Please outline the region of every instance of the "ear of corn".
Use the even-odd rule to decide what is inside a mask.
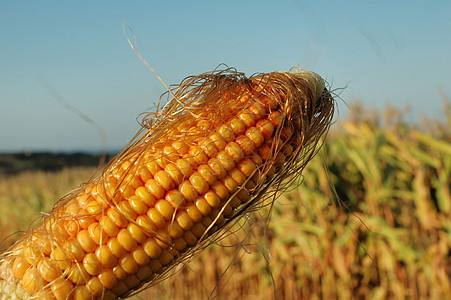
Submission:
[[[316,74],[304,71],[280,72],[256,75],[249,79],[231,70],[213,72],[187,78],[173,93],[173,98],[165,107],[162,113],[150,114],[143,119],[143,129],[137,139],[110,164],[99,178],[84,185],[59,202],[48,216],[0,257],[0,292],[3,299],[111,299],[127,297],[133,291],[154,280],[185,257],[220,229],[263,201],[272,197],[301,172],[305,165],[317,151],[320,140],[329,127],[333,113],[333,99],[324,86],[324,81]]]

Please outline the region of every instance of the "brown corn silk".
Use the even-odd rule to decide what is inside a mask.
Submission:
[[[165,94],[169,101],[160,112],[144,115],[142,128],[133,141],[105,168],[102,174],[61,199],[48,214],[0,257],[0,299],[104,299],[125,298],[146,284],[150,285],[160,280],[172,268],[212,241],[220,230],[229,226],[244,214],[272,201],[298,177],[307,163],[316,153],[331,124],[334,110],[334,101],[321,78],[314,73],[298,69],[255,75],[248,78],[231,68],[189,77]]]

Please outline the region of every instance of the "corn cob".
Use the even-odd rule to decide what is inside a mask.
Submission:
[[[328,131],[333,113],[333,99],[325,87],[324,81],[315,73],[298,70],[260,74],[248,78],[230,69],[187,78],[177,87],[166,94],[172,98],[160,113],[146,115],[143,119],[143,128],[134,141],[106,167],[100,177],[82,186],[62,199],[46,217],[0,257],[0,299],[108,299],[125,298],[148,282],[152,282],[225,226],[266,199],[270,199],[288,182],[299,176],[306,163],[315,155],[321,138]]]

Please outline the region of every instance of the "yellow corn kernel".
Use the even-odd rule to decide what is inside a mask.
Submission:
[[[189,152],[189,147],[185,142],[181,141],[176,141],[172,143],[172,147],[176,150],[178,154],[183,155]]]
[[[246,181],[247,178],[246,177],[237,167],[229,172],[230,177],[239,185],[237,186],[242,186]]]
[[[145,168],[151,173],[152,177],[161,169],[158,164],[156,160],[150,160],[145,164]],[[146,182],[145,180],[144,182]]]
[[[209,228],[213,221],[209,216],[206,216],[201,220],[201,224],[204,226],[205,230],[209,230]]]
[[[55,262],[49,259],[41,259],[37,265],[37,268],[41,276],[45,281],[50,282],[55,279],[61,275],[61,271],[58,267]]]
[[[69,259],[72,259],[80,262],[84,255],[84,251],[82,247],[80,245],[77,239],[73,237],[70,237],[66,242],[64,246],[64,249],[66,254]]]
[[[100,262],[95,253],[88,253],[83,259],[83,266],[89,275],[97,275],[100,271],[102,268],[102,266]]]
[[[195,204],[200,213],[204,216],[207,216],[211,211],[211,206],[206,202],[204,198],[198,198],[195,202]]]
[[[108,215],[105,215],[100,218],[99,223],[101,227],[106,234],[111,237],[116,236],[119,230],[119,229],[116,225],[111,219]]]
[[[162,187],[167,191],[174,189],[175,185],[174,181],[172,179],[169,174],[162,170],[160,170],[155,174],[154,178],[160,185]]]
[[[108,239],[107,245],[111,252],[116,258],[121,258],[124,254],[125,256],[126,251],[120,242],[116,237],[115,237]]]
[[[256,148],[254,143],[253,143],[251,139],[244,135],[240,135],[242,136],[237,137],[236,142],[240,147],[243,151],[244,155],[249,156],[247,155],[251,155],[254,152]]]
[[[119,211],[117,207],[112,207],[107,210],[107,214],[110,218],[119,228],[123,228],[127,226],[129,222],[125,216],[121,213]]]
[[[187,244],[183,237],[180,237],[174,241],[174,245],[173,247],[177,250],[175,251],[181,252],[186,249]]]
[[[122,215],[129,220],[133,220],[136,219],[137,215],[135,211],[132,208],[129,203],[130,202],[125,200],[123,201],[122,201],[117,204],[117,208]],[[129,223],[128,221],[127,224]]]
[[[113,290],[106,290],[102,295],[102,300],[113,300],[117,299],[117,295],[113,292],[111,291]],[[117,285],[116,283],[115,287]]]
[[[95,253],[99,262],[101,263],[104,268],[108,268],[112,267],[117,263],[117,259],[113,254],[107,245],[101,245],[96,249]]]
[[[73,297],[74,300],[82,300],[91,299],[92,297],[88,289],[85,285],[79,285],[75,287],[72,293]]]
[[[245,155],[242,148],[235,142],[231,142],[229,143],[228,143],[225,149],[226,153],[237,163],[243,159]]]
[[[177,159],[176,162],[175,162],[183,176],[183,178],[185,178],[189,176],[192,172],[192,166],[188,159]]]
[[[284,114],[279,112],[280,111],[274,110],[276,111],[272,111],[269,115],[268,113],[268,120],[270,120],[272,124],[276,127],[280,126],[282,121],[284,120]]]
[[[235,139],[235,135],[231,128],[227,125],[226,124],[222,124],[222,125],[218,127],[217,131],[227,143],[232,141]]]
[[[108,236],[102,229],[98,222],[94,222],[96,223],[92,223],[88,228],[88,232],[91,239],[98,245],[105,244],[108,238]]]
[[[160,262],[159,260],[152,260],[149,264],[150,269],[156,274],[160,274],[163,268],[163,266]]]
[[[129,253],[119,260],[119,264],[126,273],[131,275],[136,273],[139,267],[137,263],[133,258],[133,256]]]
[[[178,185],[183,181],[184,177],[178,166],[172,163],[166,165],[164,170],[171,178],[173,182],[177,185]]]
[[[252,113],[256,120],[258,120],[262,118],[266,113],[266,109],[265,108],[262,104],[258,103],[254,103],[248,107],[248,110]]]
[[[146,240],[147,236],[143,230],[137,225],[132,223],[130,223],[127,228],[130,233],[132,237],[136,242],[141,243]]]
[[[14,261],[12,269],[13,275],[18,279],[24,278],[23,277],[24,275],[27,270],[30,266],[30,264],[21,256],[17,256]]]
[[[196,223],[197,222],[201,220],[202,216],[202,215],[199,210],[196,206],[195,204],[191,204],[193,205],[189,205],[186,209],[187,214],[188,214],[192,221]]]
[[[122,267],[119,264],[112,268],[113,272],[117,278],[121,281],[125,281],[125,279],[129,276]]]
[[[148,208],[148,207],[145,202],[138,197],[139,196],[134,195],[129,198],[129,204],[132,209],[133,209],[135,213],[139,215],[147,212]]]
[[[88,213],[89,212],[80,210],[81,215],[80,216],[78,220],[77,220],[79,225],[81,229],[87,229],[89,225],[96,221],[96,219],[92,216],[88,215]]]
[[[192,185],[196,190],[199,193],[197,194],[202,194],[204,193],[208,190],[209,186],[207,182],[204,179],[198,172],[194,172],[190,177],[189,179]]]
[[[41,259],[43,258],[43,255],[41,251],[33,246],[26,246],[23,251],[23,254],[26,260],[29,264],[34,265]]]
[[[271,157],[272,150],[271,149],[267,144],[265,144],[263,145],[257,149],[257,152],[260,157],[264,160],[269,160]]]
[[[147,213],[147,215],[150,219],[155,225],[156,227],[160,229],[165,228],[166,224],[166,222],[162,215],[160,214],[156,208],[150,208]]]
[[[121,229],[118,234],[117,237],[121,245],[126,251],[130,251],[136,247],[137,246],[137,242],[136,241],[127,229]]]
[[[213,208],[219,207],[221,203],[221,198],[212,190],[208,190],[203,196],[203,197],[209,205]]]
[[[276,109],[278,105],[277,100],[273,98],[263,94],[260,94],[259,97],[258,97],[261,102],[262,103],[266,106],[272,110]]]
[[[186,157],[192,158],[198,164],[202,164],[208,161],[208,157],[202,149],[198,146],[192,146],[189,151],[187,155],[186,153]]]
[[[134,191],[139,187],[144,185],[142,180],[138,177],[140,176],[135,176],[135,174],[128,174],[125,180],[127,182],[127,186],[131,188],[131,194],[134,194]],[[125,195],[124,196],[125,198]],[[128,195],[127,196],[128,198]]]
[[[69,270],[68,271],[68,275],[67,275],[69,280],[76,285],[81,285],[86,283],[90,276],[90,275],[83,266],[82,264],[73,264]]]
[[[254,116],[250,110],[246,109],[244,109],[238,116],[239,119],[243,122],[246,127],[250,127],[254,125],[256,121],[255,117]]]
[[[196,189],[194,187],[189,180],[184,180],[179,186],[179,190],[182,194],[184,198],[188,201],[192,202],[193,201],[198,197],[198,193]]]
[[[208,165],[214,176],[216,180],[220,180],[222,178],[227,174],[227,171],[224,167],[221,162],[218,158],[212,158],[208,161]],[[234,160],[230,158],[232,161]]]
[[[103,286],[103,287],[107,289],[111,289],[117,284],[118,280],[114,273],[113,273],[112,269],[103,269],[97,276],[100,282]]]
[[[265,139],[269,139],[272,135],[273,134],[275,129],[273,124],[269,121],[266,119],[261,119],[263,120],[259,120],[256,124],[256,128],[258,129]]]
[[[213,142],[209,141],[210,140],[200,141],[200,146],[201,148],[208,158],[210,158],[215,157],[218,152],[218,150]]]
[[[32,267],[28,269],[27,269],[22,279],[22,285],[23,287],[28,293],[33,294],[35,293],[43,287],[44,282],[37,269],[33,267]]]
[[[159,246],[163,249],[165,249],[169,247],[172,241],[170,237],[166,229],[166,231],[159,231],[156,236],[155,239],[155,240]]]
[[[148,238],[142,245],[142,246],[145,252],[151,259],[155,259],[159,257],[161,254],[162,250],[161,248],[155,240],[154,238]]]
[[[77,235],[77,239],[79,243],[83,250],[87,253],[93,252],[97,248],[97,244],[94,242],[90,236],[89,232],[86,230],[81,230]]]
[[[154,177],[153,176],[152,174],[146,166],[142,166],[138,168],[137,173],[137,174],[140,178],[142,182],[145,182],[150,179]]]
[[[68,295],[72,292],[73,288],[73,284],[69,281],[62,278],[57,279],[51,283],[51,289],[53,294],[57,300],[62,300],[67,299]]]
[[[65,253],[61,248],[57,247],[58,248],[53,249],[52,253],[50,254],[50,258],[54,261],[55,261],[61,270],[65,270],[69,268],[70,267],[70,263],[68,260],[68,258]]]
[[[144,231],[146,235],[150,235],[154,233],[157,229],[157,228],[155,225],[147,215],[141,215],[137,217],[136,222],[140,228]]]
[[[166,160],[170,161],[176,159],[178,157],[176,149],[170,145],[165,145],[163,149],[163,156]]]
[[[147,265],[150,261],[150,259],[149,257],[144,250],[142,246],[139,245],[139,246],[134,249],[131,253],[133,258],[138,264],[139,266],[143,266]]]
[[[243,173],[246,178],[247,179],[251,177],[256,171],[257,167],[253,161],[249,158],[246,158],[237,164],[237,168]]]
[[[207,164],[205,164],[198,167],[198,173],[201,175],[208,185],[210,185],[214,183],[218,180],[217,178],[211,169]]]
[[[229,127],[233,132],[236,136],[243,134],[246,129],[245,123],[239,118],[232,118],[228,123]]]
[[[167,230],[169,234],[172,239],[176,239],[182,236],[183,235],[183,231],[182,228],[176,223],[172,222],[168,224],[168,226]]]
[[[211,189],[219,196],[221,200],[224,200],[228,198],[229,194],[229,192],[226,186],[220,181],[217,182],[211,186]]]
[[[165,199],[172,207],[176,208],[181,207],[185,205],[185,199],[183,195],[180,191],[176,190],[170,190],[166,195]]]
[[[135,192],[135,188],[128,184],[122,184],[122,185],[118,187],[117,193],[115,194],[112,202],[115,203],[116,203],[124,199],[128,199],[127,200],[132,196],[133,196]]]
[[[87,280],[86,287],[91,295],[95,297],[97,297],[101,295],[104,289],[104,287],[98,277],[91,277],[88,281]]]
[[[242,204],[241,200],[237,197],[236,196],[231,199],[230,200],[228,203],[229,206],[233,209],[241,205]]]
[[[235,162],[232,156],[230,156],[226,151],[222,151],[218,153],[217,158],[225,170],[228,171],[234,168],[235,166]],[[226,147],[227,148],[228,144]],[[229,148],[230,150],[230,147]]]
[[[210,217],[217,227],[223,224],[225,220],[224,215],[217,207],[216,209],[212,210],[212,211],[209,217]]]
[[[250,127],[252,128],[247,129],[245,133],[245,136],[253,143],[256,148],[260,147],[264,142],[265,140],[265,138],[262,133],[259,129],[255,127]]]
[[[191,218],[188,213],[184,211],[179,211],[181,212],[178,212],[175,218],[175,219],[180,227],[184,230],[186,231],[190,229],[193,225],[193,222]]]
[[[166,192],[164,188],[154,179],[149,179],[151,180],[146,181],[145,185],[148,190],[156,199],[163,199]]]
[[[256,188],[257,184],[253,179],[254,178],[250,178],[246,183],[245,185],[245,189],[249,191],[253,191]],[[257,173],[256,175],[258,175]]]
[[[135,191],[135,195],[141,199],[144,203],[146,205],[151,208],[154,204],[156,200],[154,196],[150,193],[149,192],[146,187],[142,186],[140,187],[138,187]]]
[[[227,143],[223,136],[220,134],[216,132],[215,132],[211,134],[210,133],[209,140],[214,143],[215,147],[220,151],[224,150],[225,147]]]
[[[230,195],[237,191],[238,187],[238,183],[234,180],[230,174],[228,174],[228,175],[221,180],[221,181],[227,189]]]
[[[247,203],[250,198],[250,192],[246,189],[240,189],[237,193],[236,197],[240,200],[241,203]]]
[[[66,232],[69,236],[76,236],[80,229],[78,222],[74,220],[67,220],[64,225]]]
[[[162,216],[168,221],[172,220],[174,213],[175,209],[169,204],[169,202],[163,199],[162,200],[158,200],[155,205],[155,207]]]

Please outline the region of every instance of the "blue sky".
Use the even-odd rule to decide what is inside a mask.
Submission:
[[[333,88],[347,87],[340,95],[346,102],[351,103],[359,99],[368,107],[381,108],[387,103],[400,107],[409,104],[415,116],[440,117],[441,103],[439,89],[451,96],[451,1],[232,1],[0,1],[0,152],[32,150],[68,151],[102,149],[102,142],[96,129],[58,101],[52,93],[57,93],[68,103],[98,123],[105,133],[109,151],[124,146],[139,128],[135,118],[142,112],[152,110],[164,87],[132,51],[122,30],[122,24],[125,20],[134,31],[141,54],[168,84],[179,83],[184,77],[212,70],[222,62],[247,74],[284,70],[296,65],[319,73],[331,83]],[[349,112],[347,107],[339,100],[340,120]]]

